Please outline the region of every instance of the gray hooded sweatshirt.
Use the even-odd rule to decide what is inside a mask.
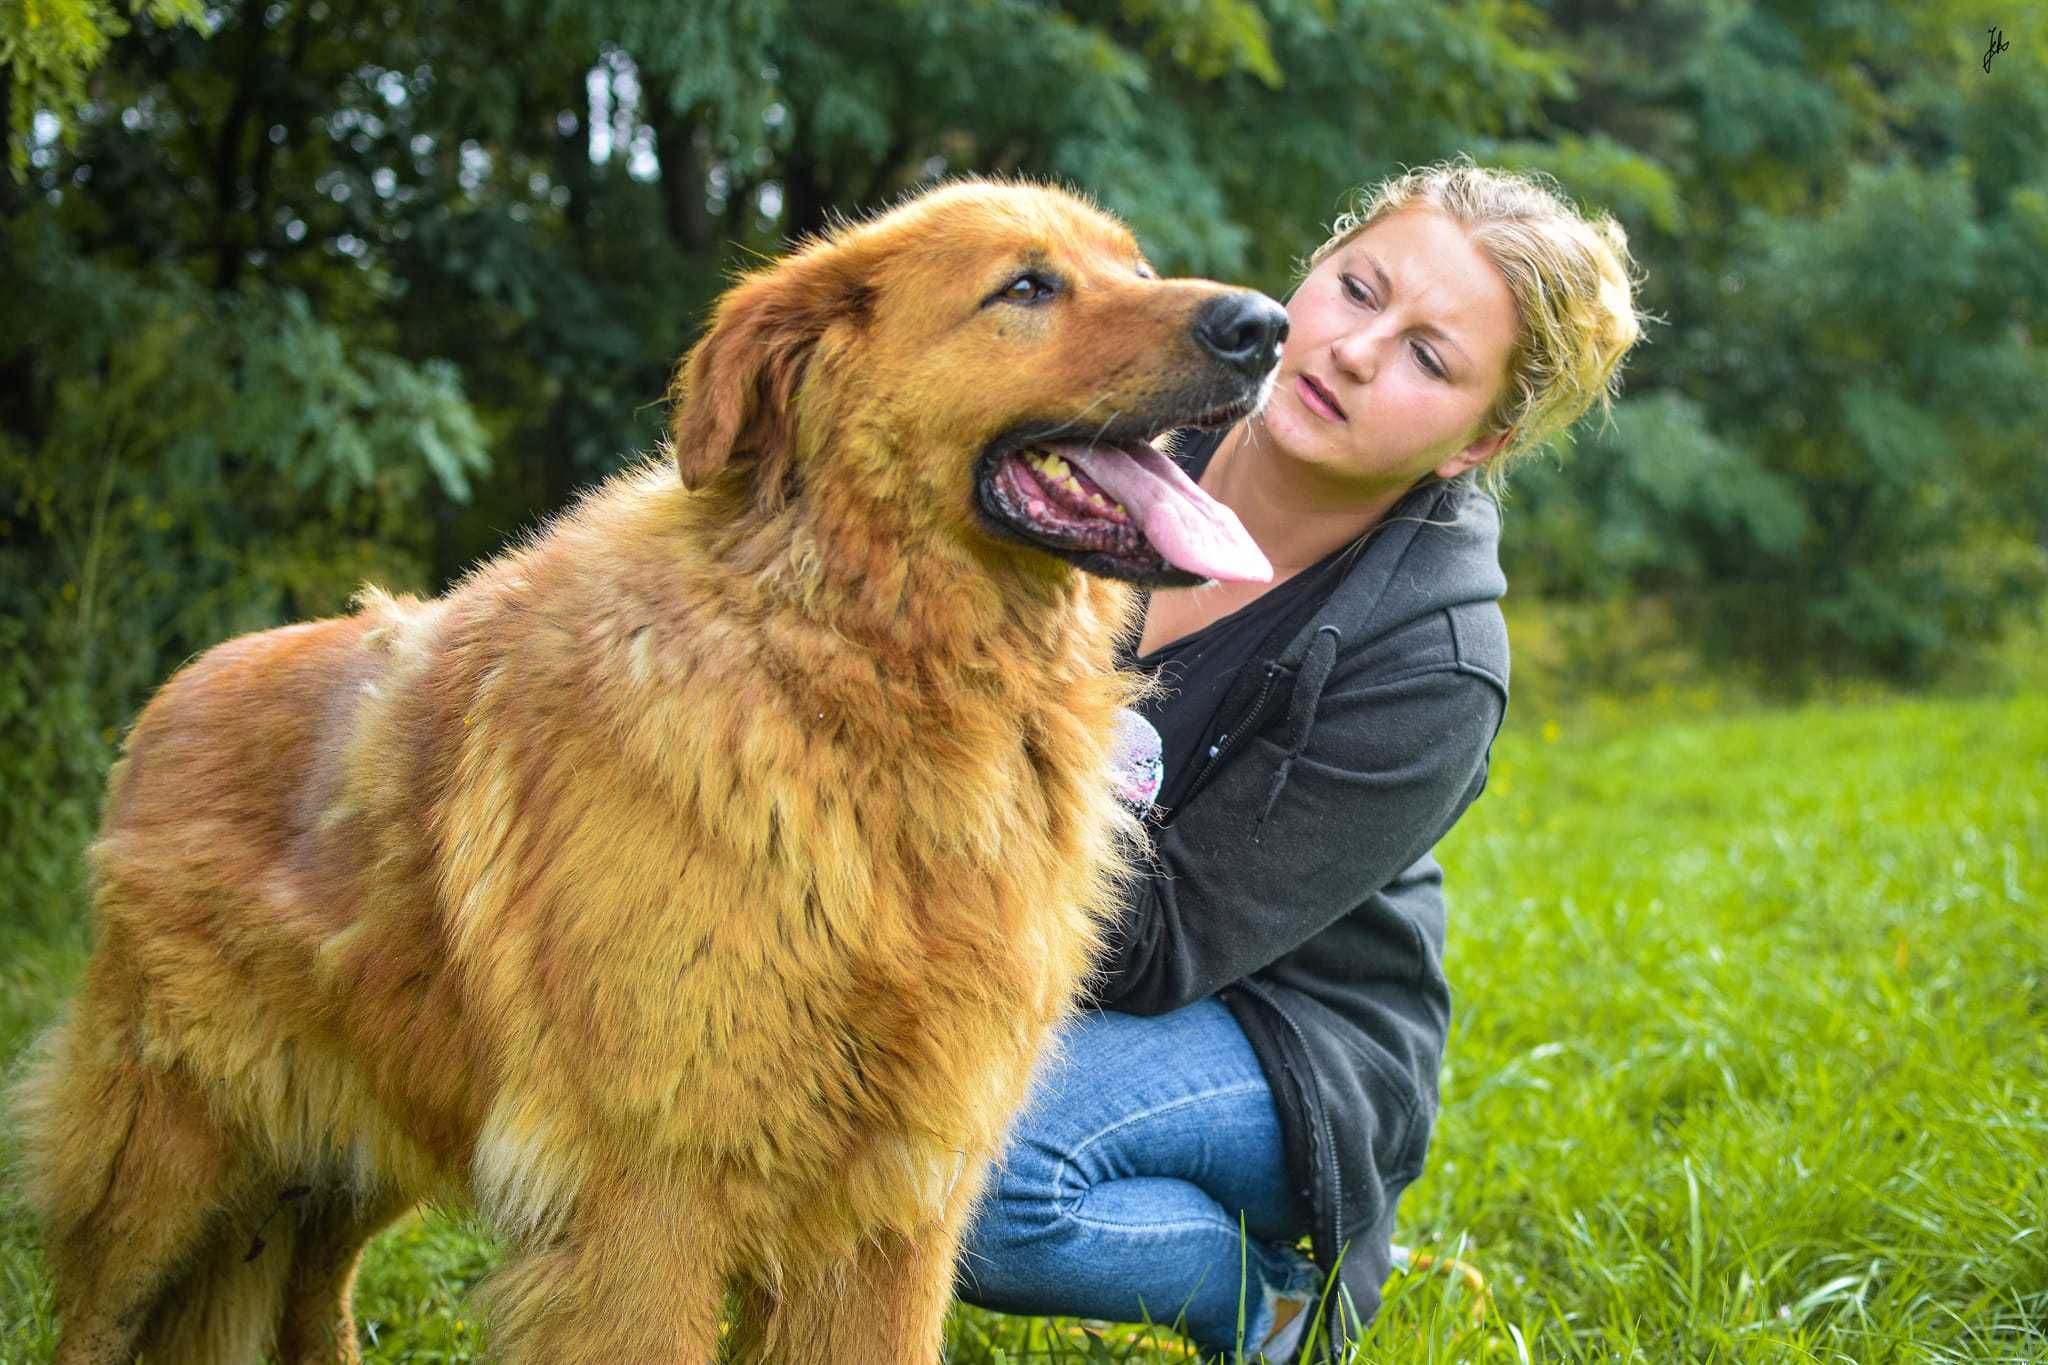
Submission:
[[[1204,659],[1183,694],[1144,708],[1167,741],[1169,766],[1152,823],[1154,872],[1131,893],[1092,1004],[1130,1014],[1157,1015],[1214,995],[1234,1012],[1267,1074],[1281,1122],[1289,1172],[1311,1217],[1313,1255],[1322,1267],[1341,1266],[1326,1328],[1338,1348],[1373,1318],[1388,1271],[1396,1199],[1421,1172],[1437,1108],[1438,1074],[1450,1020],[1441,870],[1430,852],[1480,792],[1507,700],[1508,658],[1496,504],[1466,476],[1411,491],[1351,554],[1333,558],[1316,580],[1278,587],[1229,618],[1241,661]],[[1189,433],[1173,455],[1197,479],[1221,436]],[[1206,735],[1174,770],[1174,735]]]

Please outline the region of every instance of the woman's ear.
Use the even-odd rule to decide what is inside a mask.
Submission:
[[[1480,437],[1438,466],[1433,472],[1438,478],[1449,479],[1481,465],[1496,456],[1513,434],[1515,428],[1511,428]]]
[[[684,488],[700,489],[737,457],[753,458],[758,493],[775,503],[792,466],[797,438],[795,404],[815,346],[834,320],[863,318],[868,300],[850,249],[827,240],[814,243],[781,262],[748,274],[720,298],[708,331],[679,364],[670,387],[670,442]]]

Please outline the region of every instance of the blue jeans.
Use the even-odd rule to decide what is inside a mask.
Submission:
[[[1204,1352],[1229,1352],[1236,1343],[1242,1282],[1245,1350],[1252,1353],[1271,1331],[1275,1296],[1313,1293],[1320,1274],[1293,1246],[1308,1230],[1309,1217],[1287,1176],[1279,1123],[1267,1081],[1238,1023],[1226,1007],[1211,998],[1158,1017],[1086,1012],[1059,1035],[1010,1134],[1005,1156],[967,1233],[955,1286],[961,1299],[1005,1313],[1171,1324],[1184,1313],[1184,1330]]]

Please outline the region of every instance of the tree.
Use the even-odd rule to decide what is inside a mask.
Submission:
[[[1604,6],[1563,11],[1559,25],[1606,75],[1594,97],[1556,114],[1572,131],[1531,152],[1596,202],[1616,203],[1648,268],[1647,304],[1667,322],[1630,363],[1629,391],[1611,432],[1593,434],[1563,466],[1530,470],[1511,572],[1542,591],[1584,594],[1654,591],[1675,599],[1704,639],[1789,673],[1851,670],[1924,677],[2048,586],[2048,489],[2039,452],[2048,427],[2048,372],[2033,340],[2048,300],[2043,206],[2048,203],[2048,87],[2039,48],[2003,52],[1986,72],[1977,14],[1952,4],[1910,7],[1841,0],[1817,7],[1652,7],[1625,35]],[[1627,162],[1586,155],[1626,126],[1639,150],[1685,188],[1675,203]]]

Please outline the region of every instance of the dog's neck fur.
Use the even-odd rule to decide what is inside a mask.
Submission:
[[[970,671],[1033,656],[1055,661],[1056,672],[1109,670],[1116,638],[1138,624],[1138,596],[1128,586],[1084,573],[1048,555],[960,533],[955,522],[905,497],[874,501],[841,490],[828,497],[812,485],[768,511],[758,504],[751,481],[736,474],[695,495],[713,562],[730,577],[733,590],[762,604],[787,605],[857,648],[893,658],[918,658],[927,667],[949,665]]]

